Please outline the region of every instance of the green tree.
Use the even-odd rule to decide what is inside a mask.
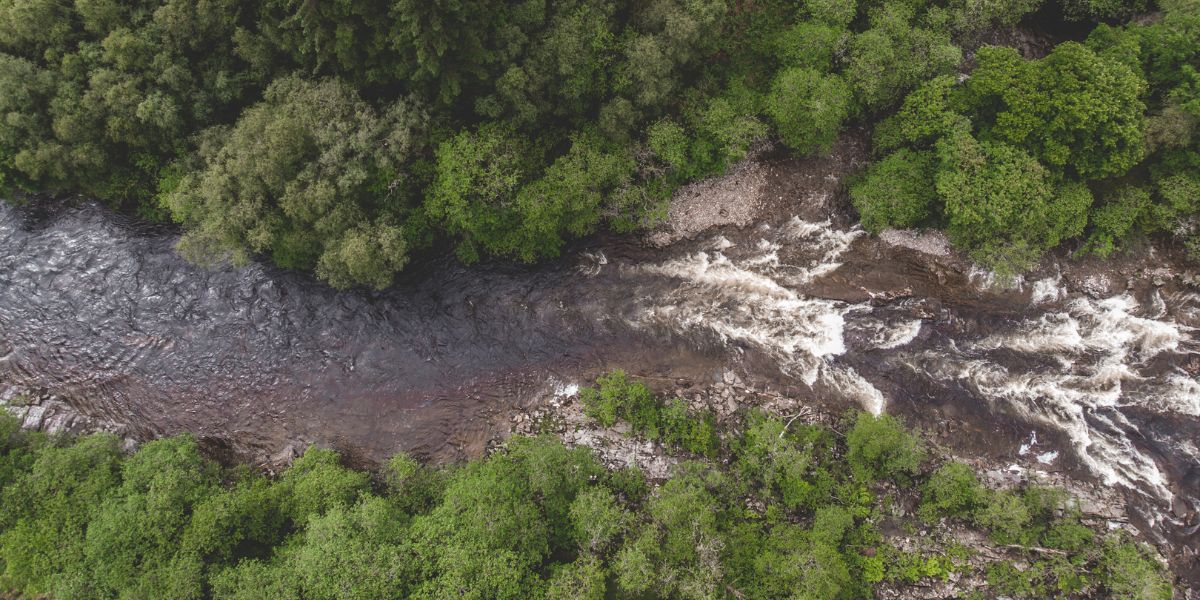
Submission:
[[[920,508],[921,517],[930,521],[942,516],[959,517],[970,515],[986,499],[985,490],[978,480],[970,466],[960,462],[948,462],[936,470],[922,487],[922,498]]]
[[[766,110],[785,144],[804,154],[828,151],[840,132],[844,122],[850,116],[852,97],[849,88],[840,76],[832,74],[822,74],[809,68],[791,68],[780,72],[772,84],[771,92],[766,102]]]
[[[354,506],[336,505],[323,515],[313,517],[304,530],[303,535],[292,548],[286,549],[281,559],[286,565],[289,580],[295,584],[303,598],[316,600],[369,599],[405,597],[407,588],[414,576],[415,566],[404,545],[407,536],[406,518],[384,498],[369,498]]]
[[[436,177],[429,189],[424,205],[431,217],[439,221],[448,232],[460,239],[457,248],[458,256],[465,261],[479,260],[481,249],[497,254],[517,254],[521,247],[516,234],[520,229],[521,211],[514,201],[517,191],[530,176],[535,164],[532,157],[533,149],[510,129],[497,124],[490,124],[473,131],[464,131],[440,145],[436,152]]]
[[[1088,246],[1090,251],[1101,257],[1106,257],[1116,250],[1120,241],[1128,238],[1134,230],[1135,225],[1146,213],[1150,208],[1150,193],[1144,189],[1130,184],[1114,189],[1103,197],[1103,204],[1093,209],[1090,215],[1091,232],[1088,238]]]
[[[85,557],[85,536],[90,522],[98,515],[104,502],[120,484],[120,448],[118,439],[108,434],[95,434],[67,447],[46,447],[38,452],[29,470],[5,487],[0,505],[0,559],[3,569],[0,581],[5,587],[45,594],[54,592],[68,572],[78,569]]]
[[[1069,20],[1095,20],[1124,18],[1143,11],[1147,8],[1145,0],[1062,0],[1062,6],[1064,14]]]
[[[1143,600],[1167,600],[1174,597],[1171,583],[1158,562],[1150,556],[1145,545],[1134,542],[1120,535],[1111,535],[1105,541],[1101,563],[1102,572],[1101,579],[1107,589],[1115,598]]]
[[[847,459],[856,476],[868,482],[883,478],[905,481],[909,477],[916,474],[926,455],[924,445],[920,438],[905,430],[902,423],[896,417],[885,414],[877,416],[861,411],[857,416],[853,428],[846,434]]]
[[[714,482],[703,473],[704,467],[698,465],[692,470],[685,466],[649,499],[646,510],[648,518],[627,540],[617,554],[613,569],[619,586],[628,593],[641,594],[651,591],[666,596],[695,599],[710,598],[720,591],[724,575],[720,559],[725,541],[718,527],[719,501],[710,488]]]
[[[882,121],[876,126],[874,143],[877,151],[888,151],[907,145],[923,148],[931,147],[942,137],[958,132],[968,132],[972,129],[970,120],[958,112],[957,101],[957,83],[953,76],[940,76],[926,82],[906,96],[899,111],[894,115]]]
[[[1015,0],[1008,2],[993,2],[989,0],[950,0],[947,7],[951,14],[952,22],[957,29],[970,32],[977,32],[985,30],[990,27],[1011,27],[1017,25],[1022,17],[1037,10],[1042,4],[1044,0]]]
[[[936,195],[933,181],[936,165],[936,158],[932,152],[916,152],[906,149],[901,149],[889,155],[883,160],[871,165],[863,177],[852,185],[850,193],[852,201],[859,214],[863,228],[875,234],[888,227],[909,228],[929,222],[934,215]]]
[[[630,520],[630,516],[618,503],[612,492],[602,486],[585,490],[578,494],[571,505],[570,514],[574,538],[581,550],[601,556],[608,546],[617,540],[622,535]]]
[[[850,59],[845,74],[858,102],[869,111],[881,110],[891,105],[919,83],[937,76],[952,73],[962,60],[962,51],[951,43],[948,33],[913,26],[914,12],[909,6],[897,2],[884,4],[872,13],[871,28],[854,36],[850,44]]]
[[[552,575],[549,581],[546,596],[547,600],[604,600],[606,592],[606,572],[603,562],[595,558],[581,557],[574,562],[559,567]]]
[[[203,563],[199,555],[188,553],[177,553],[178,541],[189,523],[194,507],[216,492],[219,472],[215,465],[200,457],[194,440],[190,435],[148,442],[122,465],[122,481],[120,487],[107,497],[100,511],[87,527],[81,571],[75,575],[84,578],[97,595],[112,597],[124,592],[149,597],[201,598],[203,589]]]
[[[1090,191],[1081,184],[1056,185],[1054,176],[1034,158],[1024,151],[1002,143],[979,142],[964,133],[945,139],[939,145],[940,167],[936,177],[936,190],[944,201],[949,238],[959,247],[969,250],[976,259],[1002,272],[1013,273],[1029,267],[1045,250],[1082,233],[1092,198]]]
[[[1123,174],[1143,158],[1145,125],[1143,96],[1146,90],[1146,82],[1125,64],[1098,56],[1081,44],[1068,42],[1059,45],[1046,58],[1036,61],[1022,61],[1011,48],[983,47],[977,54],[978,66],[967,83],[968,94],[975,106],[986,115],[995,110],[995,123],[986,133],[990,137],[1023,147],[1050,166],[1070,169],[1086,180]]]
[[[841,51],[848,41],[850,33],[844,28],[813,21],[801,21],[776,35],[774,42],[776,58],[784,68],[806,68],[813,69],[821,73],[827,73],[833,70],[836,55]]]
[[[278,265],[308,269],[316,265],[321,276],[338,285],[367,284],[383,288],[406,261],[407,246],[392,221],[410,210],[403,161],[416,147],[416,132],[423,122],[422,112],[401,101],[380,114],[363,102],[351,88],[337,80],[310,81],[288,76],[270,85],[263,102],[245,111],[234,128],[209,131],[200,149],[201,163],[180,178],[177,185],[162,197],[162,202],[187,229],[178,246],[185,256],[205,263],[223,255],[244,263],[252,253],[270,252]]]
[[[857,11],[856,0],[805,0],[804,5],[807,12],[816,20],[840,27],[846,27],[854,18]]]

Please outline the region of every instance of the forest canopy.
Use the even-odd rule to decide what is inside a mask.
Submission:
[[[933,226],[948,228],[955,243],[992,267],[1021,270],[1048,248],[1077,237],[1096,253],[1109,254],[1135,235],[1169,230],[1188,240],[1200,205],[1196,124],[1200,114],[1200,11],[1195,0],[1017,0],[827,0],[740,2],[725,0],[472,0],[467,2],[231,0],[0,0],[0,189],[44,194],[79,192],[153,219],[174,220],[185,229],[179,250],[199,263],[264,256],[284,267],[310,269],[336,287],[386,287],[414,255],[442,239],[466,262],[494,256],[530,261],[557,255],[567,241],[605,227],[626,231],[654,224],[676,186],[723,170],[763,142],[778,141],[796,155],[823,153],[852,124],[874,124],[877,159],[851,191],[866,228]],[[1041,57],[985,44],[989,31],[1016,25],[1083,32]],[[995,208],[1000,214],[980,222],[972,216]]]
[[[53,598],[336,599],[444,598],[565,600],[623,598],[848,600],[869,597],[876,588],[926,587],[950,580],[976,597],[1170,600],[1172,581],[1151,548],[1088,518],[1064,491],[1032,483],[1011,490],[988,487],[967,464],[935,458],[920,436],[893,417],[851,412],[831,426],[805,424],[747,409],[735,427],[716,427],[712,413],[690,409],[683,400],[656,397],[644,384],[617,371],[581,392],[585,411],[602,428],[626,423],[629,434],[657,443],[675,466],[668,477],[652,481],[636,466],[605,465],[589,448],[570,448],[554,437],[515,438],[487,457],[437,468],[399,453],[374,473],[348,468],[333,450],[311,447],[276,477],[244,467],[222,466],[204,457],[196,440],[188,435],[147,442],[130,455],[110,433],[72,439],[22,431],[16,418],[0,413],[0,589]]]

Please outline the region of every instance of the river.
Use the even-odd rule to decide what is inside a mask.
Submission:
[[[1154,539],[1172,544],[1184,570],[1194,569],[1197,500],[1200,496],[1200,345],[1200,297],[1152,247],[1116,261],[1050,259],[1025,278],[1003,284],[948,252],[922,252],[866,235],[847,219],[836,198],[792,198],[803,182],[769,182],[765,193],[779,199],[747,226],[716,228],[659,249],[633,238],[599,237],[569,249],[560,260],[533,266],[490,264],[465,267],[447,259],[421,262],[387,293],[335,292],[303,275],[257,265],[207,269],[185,263],[172,251],[176,233],[146,226],[85,203],[42,215],[0,204],[0,381],[22,388],[51,390],[79,413],[114,425],[133,439],[193,431],[212,451],[259,462],[316,443],[330,445],[367,464],[401,450],[444,460],[479,454],[550,381],[578,383],[608,367],[669,378],[714,378],[730,367],[754,385],[835,410],[850,407],[901,414],[914,424],[942,433],[941,442],[963,454],[978,453],[1028,469],[1044,469],[1097,480],[1130,497],[1134,520]]]

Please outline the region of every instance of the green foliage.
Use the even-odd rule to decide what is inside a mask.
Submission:
[[[982,142],[1017,146],[1065,181],[1097,180],[1129,173],[1147,157],[1152,171],[1168,152],[1194,151],[1200,108],[1200,12],[1187,0],[1160,1],[1158,18],[1124,26],[1117,22],[1149,8],[1141,0],[1063,0],[1064,19],[1105,20],[1084,43],[1063,42],[1042,60],[1023,60],[1013,49],[979,48],[966,83],[957,83],[964,53],[951,40],[972,44],[992,28],[1013,26],[1042,1],[813,0],[740,4],[719,0],[602,0],[435,2],[361,0],[321,3],[287,0],[235,1],[140,0],[136,2],[7,0],[0,8],[0,189],[94,195],[151,220],[173,219],[184,227],[181,253],[199,263],[264,257],[283,267],[310,270],[337,288],[388,286],[414,253],[446,237],[466,262],[490,255],[529,261],[556,256],[567,240],[607,227],[624,232],[657,223],[673,190],[689,181],[723,172],[771,134],[801,154],[825,152],[853,118],[883,114],[915,88],[898,114],[881,122],[875,139],[881,156],[903,148],[925,151],[965,131]],[[1045,244],[1020,237],[970,251],[1010,270],[1027,265]],[[1180,194],[1155,198],[1139,229],[1181,231],[1191,215],[1174,209]],[[914,178],[908,176],[897,213],[920,213]],[[1058,16],[1049,8],[1039,13],[1053,29]],[[877,187],[872,205],[890,205]],[[1116,234],[1100,229],[1097,248]],[[1119,215],[1106,213],[1095,221],[1111,224]],[[928,212],[942,214],[940,196]]]
[[[749,480],[762,483],[762,494],[780,498],[786,507],[817,507],[832,495],[833,479],[818,460],[830,443],[827,432],[800,425],[789,426],[782,421],[760,412],[753,412],[748,417],[745,430],[736,447],[738,468]]]
[[[603,427],[613,427],[619,418],[628,420],[636,426],[644,427],[652,422],[651,417],[643,416],[653,412],[656,402],[649,388],[640,382],[630,381],[623,370],[618,369],[606,375],[598,377],[596,381],[597,387],[589,387],[580,390],[580,398],[586,415],[597,420]],[[657,437],[656,431],[651,437]]]
[[[875,129],[875,149],[886,151],[908,145],[920,148],[930,148],[941,137],[970,131],[970,120],[957,112],[956,81],[952,76],[940,76],[924,83],[905,98],[897,114],[881,122]]]
[[[1005,276],[1030,268],[1046,250],[1082,235],[1091,223],[1085,250],[1107,257],[1134,234],[1171,231],[1185,238],[1192,232],[1191,219],[1200,207],[1195,201],[1196,128],[1200,120],[1200,87],[1192,64],[1200,55],[1200,12],[1186,2],[1167,4],[1161,20],[1125,26],[1098,25],[1084,44],[1065,41],[1042,59],[1026,60],[1013,48],[985,46],[977,50],[971,75],[958,81],[947,76],[929,81],[907,96],[899,112],[881,121],[874,134],[877,153],[935,148],[938,154],[932,212],[941,214],[952,241],[981,263]],[[1005,5],[1011,16],[989,15],[998,4],[952,2],[945,10],[950,22],[975,19],[1004,21],[1032,9],[1037,3]],[[1114,18],[1141,9],[1137,3],[1081,1],[1062,4],[1071,18]],[[887,210],[872,211],[887,192],[880,187],[873,200],[862,200],[865,225],[875,230],[890,222]],[[1087,181],[1106,180],[1095,188],[1106,191],[1094,207]],[[874,24],[890,13],[882,8],[871,16]],[[930,24],[938,21],[932,8],[924,18]],[[900,164],[887,165],[896,173]]]
[[[973,107],[996,119],[988,134],[996,139],[1026,148],[1042,161],[1056,168],[1068,168],[1085,180],[1124,174],[1142,159],[1146,84],[1142,76],[1116,60],[1100,56],[1081,44],[1068,42],[1059,45],[1046,57],[1037,61],[1023,61],[1009,48],[984,47],[977,54],[978,65],[965,86]]]
[[[856,7],[857,0],[805,0],[804,6],[809,15],[814,19],[834,26],[845,27],[853,20],[857,12]]]
[[[784,68],[801,68],[812,69],[825,74],[832,70],[836,56],[846,43],[849,35],[846,29],[818,22],[802,21],[777,35],[775,39],[775,55]]]
[[[1082,184],[1055,185],[1055,177],[1031,155],[1019,149],[1002,143],[977,141],[967,134],[958,134],[939,143],[938,151],[942,165],[936,176],[936,191],[944,199],[948,235],[954,244],[971,251],[972,257],[999,272],[1009,274],[1025,270],[1033,264],[1043,251],[1083,232],[1092,198],[1090,191]]]
[[[1101,561],[1101,581],[1112,597],[1133,600],[1167,600],[1174,597],[1170,580],[1163,568],[1152,556],[1149,549],[1145,546],[1118,535],[1108,536],[1104,543]]]
[[[851,112],[851,90],[840,76],[832,74],[826,75],[810,68],[790,68],[782,71],[776,76],[766,103],[766,112],[772,119],[785,144],[803,154],[828,151]]]
[[[209,131],[200,150],[203,168],[185,174],[163,200],[175,219],[190,227],[179,246],[184,254],[196,260],[225,255],[243,263],[251,253],[271,252],[280,265],[303,268],[317,267],[319,274],[340,288],[360,283],[384,288],[407,261],[405,239],[393,220],[406,192],[400,164],[413,149],[415,129],[421,123],[420,111],[398,102],[381,115],[357,97],[353,89],[334,79],[315,83],[292,77],[278,80],[268,88],[264,102],[248,109],[232,129]]]
[[[1096,255],[1106,257],[1116,250],[1120,241],[1126,239],[1133,233],[1135,224],[1150,210],[1150,193],[1139,186],[1126,185],[1114,189],[1104,196],[1104,203],[1092,210],[1090,217],[1092,230],[1088,240],[1088,248]]]
[[[905,430],[902,423],[894,416],[884,414],[876,416],[861,411],[855,419],[854,426],[846,436],[848,450],[847,461],[857,477],[868,482],[883,478],[905,481],[911,476],[917,474],[926,453],[921,439]]]
[[[477,260],[481,249],[511,253],[518,249],[514,234],[520,228],[521,210],[509,200],[527,179],[535,163],[531,156],[534,150],[512,131],[502,126],[490,124],[474,131],[465,131],[440,145],[436,153],[436,178],[430,188],[424,207],[432,217],[440,221],[448,232],[459,237],[458,254],[465,261]]]
[[[616,538],[622,534],[630,518],[628,514],[618,503],[612,492],[605,488],[600,487],[586,490],[577,495],[570,508],[570,517],[573,528],[573,535],[581,550],[596,554],[602,553]]]
[[[1062,0],[1063,12],[1068,19],[1075,20],[1093,20],[1127,18],[1146,9],[1146,0]]]
[[[948,32],[922,28],[915,25],[913,9],[901,2],[883,4],[871,14],[871,28],[854,36],[850,44],[850,59],[846,69],[846,78],[860,103],[869,111],[877,111],[889,107],[911,89],[923,81],[952,73],[962,60],[962,51],[951,43]]]
[[[880,161],[871,165],[862,178],[853,183],[850,192],[851,199],[860,216],[863,228],[875,234],[888,227],[908,228],[920,225],[931,220],[936,197],[933,178],[937,159],[931,152],[916,152],[903,148]]]
[[[374,488],[367,473],[344,468],[333,451],[310,448],[277,478],[262,477],[245,467],[223,468],[201,457],[194,439],[185,436],[150,442],[126,456],[113,436],[95,435],[70,441],[19,432],[16,419],[0,415],[0,456],[11,469],[0,493],[0,585],[16,593],[64,598],[372,599],[395,598],[607,598],[616,596],[844,599],[867,597],[876,582],[915,586],[971,569],[966,550],[923,535],[921,548],[900,553],[875,526],[892,495],[878,497],[857,475],[866,468],[910,474],[912,442],[893,419],[862,416],[843,444],[829,429],[751,412],[729,468],[723,461],[678,463],[669,479],[649,485],[637,469],[606,470],[589,449],[570,449],[551,438],[514,438],[493,455],[448,468],[428,467],[403,454],[390,460]],[[1000,542],[1039,546],[1014,569],[1007,559],[986,563],[989,591],[1016,597],[1171,598],[1170,579],[1149,548],[1113,535],[1100,542],[1062,491],[1035,486],[1004,492],[984,491],[960,463],[948,463],[923,482],[921,513],[971,517]],[[610,388],[636,385],[614,374],[606,379]],[[808,484],[800,503],[787,489]]]
[[[81,568],[85,560],[85,536],[90,522],[99,515],[103,502],[112,495],[120,484],[120,452],[118,440],[111,435],[97,434],[83,438],[69,447],[46,446],[36,451],[32,462],[18,468],[20,473],[5,486],[0,504],[0,554],[4,569],[0,582],[7,588],[27,590],[32,593],[53,593],[68,571]],[[17,448],[11,448],[5,454],[10,457]]]
[[[976,511],[974,518],[976,524],[989,530],[992,536],[997,542],[1010,544],[1021,543],[1032,520],[1028,507],[1019,495],[1009,492],[997,492],[989,496],[985,504]]]
[[[718,525],[718,517],[721,507],[714,487],[720,485],[720,477],[699,467],[694,470],[684,469],[661,487],[646,503],[646,520],[629,537],[615,557],[614,570],[620,588],[630,593],[645,593],[652,590],[657,594],[688,598],[710,598],[718,592],[723,576],[720,559],[724,544]]]
[[[636,435],[658,440],[692,453],[707,456],[714,456],[719,447],[720,441],[713,416],[709,413],[695,414],[689,411],[684,401],[677,398],[665,403],[660,402],[643,383],[629,380],[623,370],[615,370],[609,374],[597,378],[598,387],[581,389],[580,396],[585,414],[599,422],[603,427],[612,427],[619,419],[628,422]]]
[[[683,128],[672,120],[662,120],[654,124],[649,128],[647,142],[650,149],[658,159],[664,162],[673,169],[680,170],[686,168],[689,158],[689,141]]]
[[[1038,9],[1044,0],[1014,0],[1007,2],[994,2],[990,0],[951,0],[947,6],[953,26],[960,31],[979,32],[991,27],[1009,27],[1017,25],[1022,17]]]
[[[986,498],[985,490],[976,477],[973,470],[968,465],[958,462],[947,462],[931,475],[922,488],[922,500],[919,509],[923,519],[930,520],[938,516],[962,517],[971,515]]]
[[[606,573],[602,561],[592,558],[581,558],[574,562],[557,568],[549,580],[546,595],[547,600],[604,600],[606,591]]]

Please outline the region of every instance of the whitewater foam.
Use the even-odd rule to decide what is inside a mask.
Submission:
[[[847,314],[868,307],[804,296],[796,288],[839,267],[838,259],[863,231],[834,229],[829,222],[807,222],[795,217],[777,229],[759,227],[762,239],[735,258],[722,251],[736,246],[727,240],[709,245],[722,250],[700,251],[659,264],[638,265],[634,271],[676,279],[680,286],[664,296],[647,299],[651,304],[643,306],[634,324],[660,326],[682,333],[704,332],[716,336],[722,344],[755,348],[774,359],[781,370],[811,386],[823,378],[872,410],[880,410],[885,402],[881,393],[856,374],[828,368],[831,359],[846,352],[844,333]],[[784,250],[792,254],[813,257],[807,265],[784,264],[779,255]],[[884,343],[903,344],[910,333],[906,330]]]

